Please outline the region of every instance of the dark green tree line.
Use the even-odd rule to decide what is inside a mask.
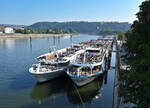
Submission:
[[[102,30],[100,31],[99,31],[98,35],[102,35],[106,36],[107,35],[117,35],[124,32],[117,30]]]
[[[124,102],[130,102],[135,104],[137,108],[150,108],[150,0],[145,0],[140,6],[140,11],[135,15],[137,15],[137,19],[133,24],[130,31],[126,34],[127,36],[127,42],[125,45],[125,51],[128,53],[124,56],[124,60],[127,65],[129,65],[130,69],[131,70],[125,71],[121,78],[122,78],[121,90],[120,95],[124,97]]]
[[[15,31],[16,33],[29,34],[33,34],[31,33],[36,34],[50,34],[48,33],[53,34],[64,34],[73,33],[77,33],[73,30],[75,29],[63,30],[59,28],[55,28],[51,30],[52,29],[33,29],[29,28],[25,28],[23,29],[16,29]]]

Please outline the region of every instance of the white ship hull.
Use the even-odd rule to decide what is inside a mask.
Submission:
[[[78,86],[80,87],[81,86],[85,85],[89,83],[95,79],[102,74],[103,74],[104,70],[103,72],[104,69],[102,67],[102,70],[96,73],[91,75],[92,76],[86,76],[88,77],[84,76],[79,76],[81,77],[74,76],[70,74],[69,73],[68,71],[67,73],[71,78],[74,83]]]
[[[95,79],[95,77],[88,77],[86,78],[71,78],[76,85],[80,87],[81,86],[85,85],[89,83]]]
[[[63,69],[53,71],[47,72],[43,73],[45,72],[35,72],[32,68],[32,66],[29,70],[29,71],[38,81],[39,82],[45,82],[49,80],[51,80],[60,76],[64,74],[66,73],[64,72]]]

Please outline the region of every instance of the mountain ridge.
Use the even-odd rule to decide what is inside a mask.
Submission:
[[[37,22],[29,26],[27,26],[27,28],[38,29],[50,29],[59,28],[65,30],[67,30],[71,28],[75,30],[76,32],[81,33],[86,33],[97,34],[98,32],[104,30],[102,31],[107,30],[112,30],[121,31],[125,32],[129,30],[131,26],[131,24],[127,22],[96,22],[80,21],[76,21],[60,22],[52,22],[45,21],[41,22]]]

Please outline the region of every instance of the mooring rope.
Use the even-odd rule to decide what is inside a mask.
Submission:
[[[81,96],[75,84],[74,85],[74,86],[78,94],[82,104],[84,108],[86,108]]]

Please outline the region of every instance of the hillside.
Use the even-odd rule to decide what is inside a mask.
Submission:
[[[28,28],[37,29],[50,29],[59,28],[65,30],[69,30],[71,28],[75,30],[75,31],[79,33],[84,33],[97,34],[100,32],[98,31],[112,30],[121,31],[125,32],[130,29],[131,24],[130,24],[126,22],[121,23],[119,22],[90,22],[75,21],[71,22],[38,22],[29,26],[28,27]]]
[[[0,24],[0,26],[11,27],[16,28],[20,28],[27,27],[27,25],[22,25],[10,24]]]

